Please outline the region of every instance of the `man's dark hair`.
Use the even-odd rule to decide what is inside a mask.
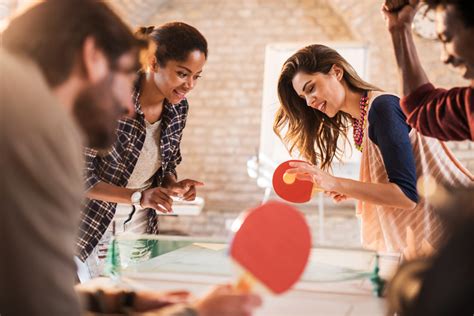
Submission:
[[[62,83],[69,77],[86,38],[90,36],[94,38],[98,47],[103,51],[112,67],[120,56],[134,48],[145,46],[145,41],[137,39],[127,25],[103,1],[91,0],[47,0],[36,5],[13,19],[2,35],[3,46],[14,53],[23,54],[38,64],[50,86],[54,87]]]
[[[137,35],[148,36],[156,43],[157,47],[155,54],[155,56],[160,67],[164,67],[169,60],[173,60],[182,62],[185,61],[190,53],[197,50],[203,53],[207,60],[208,52],[208,46],[205,37],[194,27],[182,22],[169,22],[156,28],[152,26],[148,27],[142,27],[137,31]]]
[[[427,4],[430,9],[434,9],[440,5],[444,7],[448,5],[453,5],[461,18],[466,27],[474,27],[474,0],[422,0]]]

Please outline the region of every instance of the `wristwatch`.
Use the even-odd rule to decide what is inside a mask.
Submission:
[[[141,207],[141,203],[142,193],[141,191],[135,191],[131,196],[131,204],[135,207]]]

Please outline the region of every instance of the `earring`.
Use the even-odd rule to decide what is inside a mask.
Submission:
[[[152,76],[153,72],[153,68],[149,65],[146,69],[145,76],[146,74],[146,79],[149,80]]]

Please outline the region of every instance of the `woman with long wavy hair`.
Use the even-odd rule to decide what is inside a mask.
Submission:
[[[362,237],[364,246],[375,250],[411,254],[430,250],[438,244],[443,230],[431,208],[428,199],[418,194],[416,184],[420,176],[430,176],[440,183],[465,186],[472,184],[472,177],[453,157],[444,145],[438,141],[422,136],[406,124],[406,119],[400,108],[398,96],[385,93],[375,86],[362,80],[350,64],[335,50],[323,45],[311,45],[299,50],[284,63],[278,82],[278,94],[281,105],[275,118],[274,130],[292,152],[296,149],[308,163],[294,163],[289,172],[297,174],[297,179],[310,181],[338,201],[350,198],[358,200],[357,211],[362,219]],[[333,176],[328,172],[334,159],[340,158],[345,148],[338,146],[339,136],[347,139],[349,128],[353,129],[355,147],[362,152],[360,176],[359,181]]]

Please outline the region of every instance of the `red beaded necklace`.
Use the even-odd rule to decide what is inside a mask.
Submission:
[[[369,100],[367,91],[365,91],[362,96],[359,102],[361,116],[360,119],[357,119],[353,118],[353,135],[356,149],[362,152],[362,145],[364,136],[364,132],[366,124],[366,117]]]

